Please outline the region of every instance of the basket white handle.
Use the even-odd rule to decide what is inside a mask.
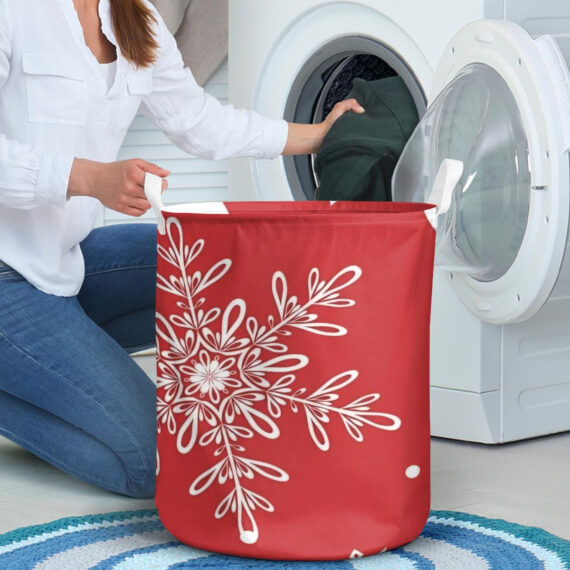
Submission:
[[[462,161],[446,158],[441,163],[438,171],[429,197],[427,198],[427,202],[436,205],[436,210],[431,212],[436,218],[434,228],[437,224],[437,217],[448,212],[452,203],[453,192],[459,181],[463,173],[464,165]]]
[[[145,174],[144,187],[144,191],[148,201],[149,201],[157,219],[157,226],[158,230],[161,235],[165,235],[165,220],[162,211],[162,202],[161,198],[162,194],[162,178],[148,172]]]

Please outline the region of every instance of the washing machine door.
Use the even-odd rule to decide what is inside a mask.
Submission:
[[[506,21],[479,21],[466,26],[453,39],[436,72],[434,83],[435,97],[403,152],[393,177],[393,195],[397,201],[423,201],[437,203],[438,209],[433,221],[436,228],[436,267],[448,271],[456,293],[467,308],[484,322],[504,324],[530,318],[547,299],[557,279],[566,247],[569,211],[570,77],[566,63],[554,40],[549,35],[535,40],[518,26]]]

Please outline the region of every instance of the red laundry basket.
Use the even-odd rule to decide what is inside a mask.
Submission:
[[[219,203],[217,214],[164,211],[166,231],[158,240],[157,322],[158,426],[157,507],[164,526],[184,543],[210,551],[256,558],[326,560],[358,557],[397,547],[415,539],[423,529],[429,513],[429,324],[435,232],[429,221],[429,205],[397,203],[291,202],[283,203]]]

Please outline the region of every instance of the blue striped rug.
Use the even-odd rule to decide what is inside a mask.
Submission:
[[[144,510],[59,519],[51,523],[19,529],[0,536],[0,570],[81,570],[89,568],[100,570],[132,570],[181,568],[200,569],[232,568],[239,569],[279,570],[283,569],[306,570],[321,568],[332,570],[408,570],[423,569],[450,570],[525,570],[544,569],[553,570],[570,569],[570,541],[559,538],[540,529],[456,512],[433,511],[420,537],[412,543],[396,550],[365,558],[334,562],[283,562],[254,560],[218,555],[188,547],[180,543],[164,529],[155,510]]]

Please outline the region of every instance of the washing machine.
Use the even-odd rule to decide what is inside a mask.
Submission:
[[[561,0],[434,0],[420,3],[413,0],[290,0],[282,3],[259,0],[229,0],[229,70],[230,100],[234,105],[253,108],[262,114],[302,123],[319,122],[333,103],[345,94],[351,76],[370,80],[392,75],[401,76],[422,118],[399,160],[393,180],[394,194],[402,199],[431,200],[438,203],[436,268],[433,293],[430,386],[432,435],[485,443],[501,443],[570,430],[570,257],[567,253],[570,200],[570,75],[570,4]],[[231,160],[229,167],[229,190],[231,200],[311,200],[318,183],[310,155],[266,161]]]

